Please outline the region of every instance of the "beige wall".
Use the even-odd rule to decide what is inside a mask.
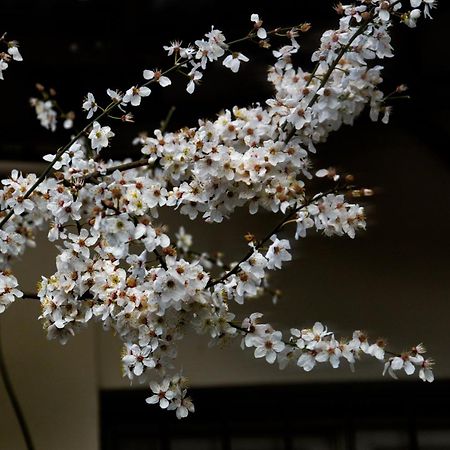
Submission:
[[[320,319],[339,334],[348,335],[355,328],[364,328],[374,337],[383,336],[388,338],[392,349],[401,350],[423,341],[437,361],[436,373],[439,378],[450,377],[448,319],[449,315],[448,238],[450,181],[445,167],[416,142],[409,142],[407,136],[391,137],[392,151],[383,151],[386,135],[375,134],[371,146],[353,156],[349,164],[364,173],[372,167],[380,167],[381,184],[384,189],[373,201],[369,211],[369,231],[355,240],[313,237],[296,244],[295,260],[274,278],[274,285],[283,287],[286,295],[275,308],[266,300],[251,303],[237,312],[240,318],[250,311],[268,311],[267,319],[282,328],[309,325]],[[1,318],[3,345],[13,381],[36,443],[37,450],[98,450],[98,390],[130,386],[120,375],[120,344],[115,337],[93,326],[63,347],[46,339],[37,320],[38,306],[33,300],[15,303]],[[382,366],[376,362],[362,362],[354,375],[346,367],[336,370],[324,367],[308,375],[294,368],[283,372],[253,358],[250,351],[242,352],[237,341],[222,348],[208,349],[206,338],[193,336],[181,344],[178,363],[194,386],[267,383],[381,379]],[[272,218],[268,216],[249,217],[242,216],[222,225],[195,224],[193,231],[200,248],[227,248],[227,253],[236,259],[246,246],[240,236],[250,230],[258,234],[267,229]],[[54,270],[53,251],[42,240],[39,249],[30,251],[15,268],[26,289],[31,289],[41,273],[51,274]],[[0,450],[19,450],[23,448],[17,425],[2,385],[0,391]]]
[[[25,300],[14,303],[9,310],[1,316],[1,337],[6,361],[14,387],[30,429],[37,450],[98,450],[98,372],[95,362],[95,331],[93,327],[69,342],[66,346],[62,346],[55,341],[48,341],[37,318],[40,312],[39,303],[35,300]],[[16,264],[15,272],[25,290],[31,291],[42,273],[50,274],[54,270],[53,249],[42,239],[39,249],[30,250],[22,262]],[[1,379],[0,384],[0,450],[19,450],[26,449]]]

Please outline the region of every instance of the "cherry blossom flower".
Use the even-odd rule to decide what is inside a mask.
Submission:
[[[421,365],[421,366],[419,370],[419,378],[426,382],[433,382],[434,380],[434,375],[431,368],[434,364],[434,361],[430,359],[425,359]]]
[[[272,243],[269,248],[265,256],[267,257],[268,263],[267,265],[268,269],[272,269],[276,268],[281,269],[283,262],[292,260],[292,256],[288,251],[290,248],[290,244],[288,240],[284,239],[280,241],[275,235],[271,237]]]
[[[176,233],[177,243],[177,247],[182,249],[184,252],[188,252],[192,244],[193,238],[192,240],[192,235],[186,233],[184,227],[180,227],[178,233]]]
[[[161,71],[157,70],[153,71],[149,70],[145,70],[144,69],[143,74],[144,79],[149,80],[155,80],[160,86],[165,87],[171,85],[171,81],[168,77],[161,75]]]
[[[17,280],[14,276],[9,273],[4,271],[0,271],[0,313],[3,313],[8,306],[15,301],[15,299],[23,296],[23,293],[17,288],[18,284]]]
[[[156,363],[152,356],[151,352],[151,348],[147,346],[142,348],[135,343],[127,348],[127,353],[122,359],[123,363],[125,364],[129,371],[129,375],[131,378],[133,374],[140,377],[146,368],[151,368],[155,367]]]
[[[123,97],[122,93],[116,90],[113,90],[108,88],[107,90],[107,94],[111,99],[113,101],[117,103],[121,103],[123,99]]]
[[[37,117],[40,122],[41,126],[52,131],[56,131],[57,117],[57,113],[51,100],[43,101],[36,98],[31,98],[30,101],[31,105],[35,108],[35,110]]]
[[[0,58],[0,80],[4,80],[3,72],[8,68],[8,64],[4,59]]]
[[[411,7],[413,8],[417,8],[424,4],[424,13],[425,17],[430,18],[431,18],[430,10],[436,7],[437,1],[438,0],[410,0]]]
[[[10,54],[15,61],[23,61],[23,58],[19,51],[17,41],[11,41],[9,42],[8,43],[8,54]]]
[[[109,126],[102,127],[96,120],[93,124],[93,127],[88,137],[91,141],[91,145],[93,149],[99,151],[103,148],[109,146],[109,139],[115,135],[111,130]]]
[[[390,19],[390,14],[391,10],[395,12],[396,11],[400,9],[402,5],[398,1],[394,0],[383,0],[381,1],[380,2],[380,6],[375,9],[378,13],[379,18],[384,22],[388,22]]]
[[[190,79],[190,80],[186,88],[186,91],[190,94],[194,93],[195,87],[200,81],[203,76],[203,73],[197,70],[200,65],[194,65],[188,75]]]
[[[165,378],[161,384],[154,382],[150,382],[150,389],[153,391],[154,395],[146,399],[147,404],[154,404],[159,403],[159,405],[162,409],[166,409],[169,405],[171,400],[175,397],[175,393],[170,390],[170,380]]]
[[[183,391],[181,397],[175,397],[173,401],[168,408],[170,410],[175,410],[177,418],[180,419],[184,418],[188,416],[189,412],[193,413],[196,410],[190,398],[185,396],[187,391]]]
[[[230,68],[236,74],[239,70],[241,61],[246,62],[250,61],[249,60],[246,56],[241,53],[237,52],[234,52],[229,55],[223,60],[223,65],[228,68]]]
[[[273,364],[275,361],[278,353],[284,350],[285,346],[284,342],[282,342],[282,336],[281,332],[277,331],[270,334],[260,337],[255,337],[253,340],[253,346],[255,346],[254,354],[255,358],[265,358],[268,363]]]
[[[421,16],[421,11],[418,9],[413,9],[410,13],[406,13],[402,16],[402,20],[407,26],[411,28],[415,28],[419,19]]]
[[[259,15],[255,13],[251,15],[251,21],[254,22],[254,27],[257,31],[257,36],[261,39],[265,39],[267,38],[267,34],[266,30],[262,27],[263,22],[264,21],[260,20]]]
[[[146,97],[150,95],[151,91],[148,87],[144,86],[140,87],[134,86],[129,89],[126,92],[123,98],[123,102],[127,103],[131,103],[132,106],[139,106],[141,102],[141,98]]]
[[[90,119],[97,110],[98,106],[92,93],[89,92],[82,106],[83,109],[88,112],[87,117],[87,119]]]
[[[182,42],[180,41],[172,41],[169,46],[163,46],[164,50],[168,52],[168,56],[170,56],[174,55],[178,57],[178,56],[182,58],[188,58],[195,53],[195,50],[190,46],[186,47],[182,47]]]

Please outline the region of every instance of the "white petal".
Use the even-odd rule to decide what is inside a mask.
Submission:
[[[139,106],[141,102],[141,97],[138,95],[133,95],[131,98],[131,105],[134,106]]]
[[[144,69],[143,74],[144,79],[149,80],[154,78],[154,72],[150,70],[145,70]]]
[[[273,351],[269,351],[266,355],[266,361],[271,364],[273,364],[275,362],[276,358],[276,353]]]
[[[155,404],[159,402],[159,397],[158,395],[154,395],[150,397],[145,400],[147,402],[145,403],[151,404]]]
[[[315,176],[321,178],[327,176],[329,173],[330,172],[326,169],[322,169],[318,170],[315,174]]]
[[[134,374],[137,376],[143,375],[142,374],[144,369],[144,365],[141,363],[137,363],[135,366],[134,370]]]
[[[318,322],[316,322],[313,327],[313,330],[314,334],[319,335],[321,335],[324,331],[324,327],[322,323]]]
[[[139,89],[139,94],[141,97],[145,97],[150,95],[151,91],[148,87],[144,86],[140,88]]]
[[[392,361],[391,366],[393,370],[399,370],[403,367],[404,363],[403,359],[399,357],[395,357]]]
[[[264,347],[257,347],[254,352],[255,359],[256,358],[261,358],[265,356],[266,355],[266,351]]]
[[[328,354],[325,352],[322,352],[318,353],[316,357],[315,356],[316,361],[320,362],[324,362],[328,360]]]
[[[385,22],[390,20],[390,14],[388,10],[381,9],[379,12],[379,16],[381,20]]]
[[[266,39],[267,37],[267,33],[265,29],[263,28],[259,28],[257,32],[257,36],[261,39]]]
[[[415,369],[414,365],[409,361],[406,361],[404,365],[404,369],[406,374],[408,375],[412,375],[414,373]]]
[[[195,88],[195,83],[192,81],[190,81],[187,86],[186,91],[190,94],[192,94],[194,92]]]
[[[171,81],[168,77],[162,76],[161,76],[159,80],[159,82],[160,86],[165,87],[171,85]]]

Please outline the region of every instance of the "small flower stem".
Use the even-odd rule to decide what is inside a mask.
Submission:
[[[229,46],[233,45],[237,43],[243,42],[252,39],[255,35],[256,37],[256,33],[254,33],[250,32],[248,35],[242,38],[237,39],[232,41],[228,43],[227,42],[228,46]]]
[[[142,159],[133,161],[127,163],[121,164],[114,166],[108,168],[103,171],[97,171],[92,173],[85,176],[84,181],[87,182],[93,182],[97,177],[109,175],[113,173],[117,170],[121,171],[125,171],[130,169],[142,167],[146,166],[150,164],[147,157]]]
[[[161,133],[164,133],[167,129],[167,128],[176,109],[175,105],[174,107],[173,105],[168,112],[166,117],[160,124],[160,129]]]
[[[309,78],[306,84],[306,87],[309,87],[310,84],[314,78],[320,66],[320,65],[319,61],[314,67],[312,72],[310,73]]]
[[[164,270],[168,270],[168,267],[162,255],[159,253],[157,249],[156,248],[153,252],[157,258]]]
[[[22,433],[26,446],[27,450],[35,450],[32,440],[31,435],[26,422],[25,417],[22,410],[13,388],[6,365],[5,360],[2,349],[2,344],[3,342],[0,335],[0,374],[3,379],[4,385],[10,401],[13,408]],[[0,332],[1,334],[1,327]]]

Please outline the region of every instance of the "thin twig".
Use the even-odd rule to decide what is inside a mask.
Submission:
[[[142,159],[129,162],[110,167],[102,171],[96,171],[89,174],[84,177],[84,182],[93,182],[97,177],[109,175],[115,172],[116,170],[123,171],[135,168],[144,167],[150,164],[148,158],[142,158]]]
[[[297,350],[299,350],[303,353],[311,352],[314,350],[311,350],[306,347],[302,349],[297,346],[294,342],[290,341],[282,340],[283,343],[287,346],[292,347]],[[233,322],[229,321],[228,325],[246,335],[252,333],[249,330]],[[387,355],[395,357],[399,357],[402,355],[401,354],[386,350],[384,350]]]
[[[172,117],[176,109],[175,105],[174,107],[173,105],[168,112],[166,117],[160,124],[160,129],[161,133],[164,133],[166,131]]]
[[[165,260],[164,260],[163,256],[159,253],[157,249],[156,248],[153,252],[157,258],[161,265],[164,269],[164,270],[168,270],[168,267]]]

